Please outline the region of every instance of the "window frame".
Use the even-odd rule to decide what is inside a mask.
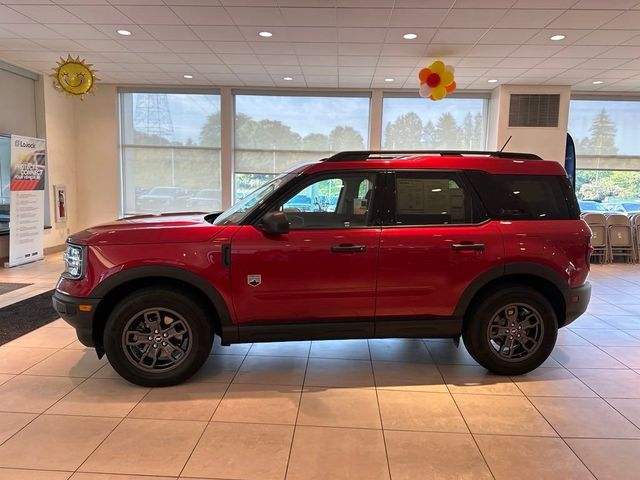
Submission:
[[[419,169],[411,168],[409,169],[395,169],[387,171],[387,184],[384,207],[385,217],[383,220],[383,228],[442,228],[479,226],[492,221],[483,203],[467,177],[464,170],[448,169]],[[416,173],[427,174],[431,173],[444,174],[449,174],[463,189],[465,193],[465,202],[468,195],[471,199],[472,204],[470,213],[472,221],[468,223],[428,224],[396,224],[397,188],[397,173]],[[481,221],[480,217],[484,217]]]
[[[223,122],[222,115],[222,90],[215,88],[151,87],[131,88],[133,87],[118,87],[116,92],[117,96],[118,141],[120,201],[119,212],[120,218],[124,218],[130,216],[140,215],[140,213],[127,213],[126,208],[126,186],[125,171],[126,149],[130,148],[149,149],[175,149],[177,146],[167,145],[142,145],[125,143],[125,117],[124,100],[126,94],[167,94],[200,95],[218,95],[220,103],[220,112],[221,134],[220,145],[216,147],[189,146],[177,147],[187,150],[214,151],[219,152],[220,164],[220,189],[222,197],[221,202],[224,207],[224,201],[223,186],[224,182],[222,126]]]
[[[284,201],[308,186],[324,179],[335,178],[340,175],[363,174],[375,175],[373,200],[369,209],[366,225],[350,227],[340,227],[297,229],[291,231],[320,230],[353,230],[367,228],[380,228],[382,223],[382,215],[386,197],[386,169],[363,169],[343,169],[329,170],[308,174],[303,173],[286,184],[280,192],[276,192],[247,218],[240,224],[256,226],[261,222],[263,216],[276,208]]]

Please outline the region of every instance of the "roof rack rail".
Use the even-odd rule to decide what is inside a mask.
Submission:
[[[328,162],[351,161],[365,161],[369,159],[379,159],[396,158],[400,156],[429,154],[427,155],[455,156],[473,155],[488,156],[498,158],[534,160],[542,160],[536,154],[512,152],[492,151],[474,151],[452,150],[364,150],[362,151],[345,151],[337,153],[332,156],[322,160]]]

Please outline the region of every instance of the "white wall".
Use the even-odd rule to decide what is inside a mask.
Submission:
[[[490,122],[488,132],[488,150],[500,149],[511,135],[512,137],[505,151],[534,153],[547,160],[552,160],[564,163],[569,104],[571,91],[569,86],[513,85],[502,85],[493,90],[490,102]],[[509,127],[509,110],[510,96],[512,94],[560,94],[559,122],[557,127]]]

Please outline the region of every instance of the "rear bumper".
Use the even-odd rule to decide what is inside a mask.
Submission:
[[[566,326],[575,320],[585,312],[589,303],[591,295],[591,284],[588,282],[579,287],[564,290],[563,293],[565,301],[566,309],[565,321],[563,326]]]
[[[56,290],[52,298],[53,307],[60,316],[65,321],[75,328],[78,339],[83,345],[90,347],[95,347],[95,340],[93,334],[94,315],[100,299],[73,297],[62,293]],[[85,306],[90,306],[90,311],[85,311],[89,308]],[[82,304],[83,309],[79,308]]]

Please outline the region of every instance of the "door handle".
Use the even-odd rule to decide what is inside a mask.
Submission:
[[[334,246],[331,247],[331,252],[336,253],[362,253],[366,252],[366,246],[364,245],[342,244]]]
[[[485,244],[481,243],[478,243],[464,242],[462,243],[456,244],[452,244],[451,246],[452,250],[457,251],[472,251],[470,250],[480,251],[485,250]]]

